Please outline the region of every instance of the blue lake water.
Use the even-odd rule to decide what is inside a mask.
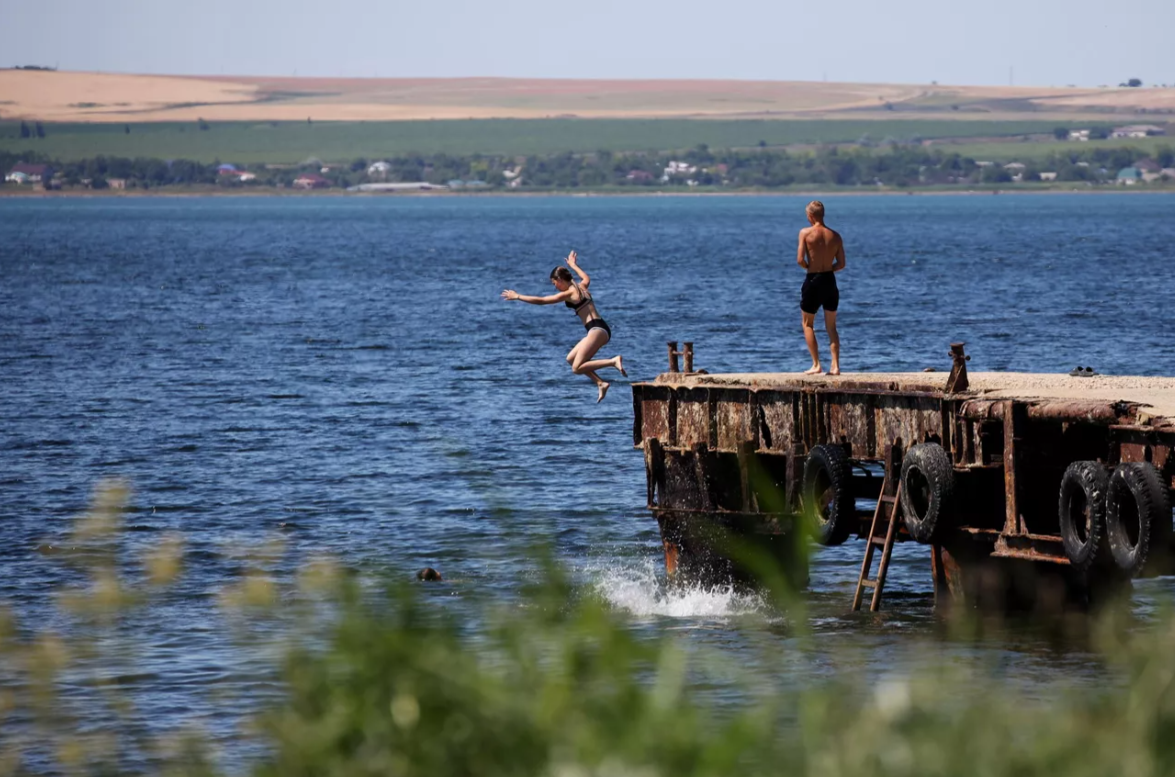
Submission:
[[[477,595],[509,601],[536,572],[528,546],[548,542],[580,581],[632,616],[633,627],[727,654],[754,676],[766,624],[778,617],[754,597],[725,591],[664,591],[657,525],[644,510],[643,458],[631,447],[631,398],[622,380],[599,406],[588,379],[571,375],[563,358],[584,330],[563,305],[541,308],[499,300],[502,288],[547,294],[549,272],[574,247],[593,280],[592,291],[615,336],[601,355],[623,353],[631,379],[650,379],[665,367],[666,340],[694,340],[697,365],[710,371],[800,371],[808,365],[797,310],[802,271],[793,258],[807,197],[292,197],[0,199],[0,597],[33,623],[48,617],[50,594],[70,576],[53,554],[99,480],[119,475],[134,485],[128,537],[133,550],[178,529],[186,540],[184,581],[150,613],[133,687],[151,724],[167,731],[192,716],[207,722],[233,759],[235,735],[217,722],[247,713],[273,689],[265,660],[225,638],[215,594],[241,574],[241,553],[278,534],[288,543],[284,575],[302,558],[326,552],[364,571],[404,576],[428,564],[447,576],[425,595],[458,610]],[[1175,375],[1175,197],[1167,195],[827,196],[828,223],[845,237],[848,267],[838,278],[844,371],[949,369],[948,343],[966,340],[972,369],[1063,372],[1081,363],[1108,374]],[[1025,628],[979,642],[936,641],[926,548],[901,546],[891,569],[886,613],[875,617],[847,613],[862,546],[818,550],[812,567],[811,624],[829,643],[861,648],[862,661],[884,663],[909,640],[923,637],[956,658],[996,662],[1013,683],[1044,694],[1056,666],[1097,683],[1099,663],[1080,646],[1060,647]],[[1139,584],[1134,597],[1139,610],[1172,598],[1175,584],[1162,578]],[[738,703],[738,689],[717,683],[698,690],[723,703]],[[763,680],[782,687],[804,679],[773,674]],[[784,629],[774,637],[785,653],[791,640]]]

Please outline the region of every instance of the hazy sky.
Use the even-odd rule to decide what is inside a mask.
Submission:
[[[0,66],[39,64],[69,69],[144,73],[410,77],[429,76],[492,76],[614,78],[717,78],[1003,85],[1012,77],[1017,85],[1113,85],[1134,76],[1149,83],[1175,84],[1175,0],[1135,0],[1124,5],[1108,0],[846,0],[839,2],[776,0],[582,0],[573,3],[556,0],[33,0],[0,0]]]

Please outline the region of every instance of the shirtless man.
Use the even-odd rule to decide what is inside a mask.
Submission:
[[[805,338],[812,360],[812,366],[804,374],[823,374],[814,327],[815,315],[820,306],[824,308],[825,327],[830,341],[831,358],[830,375],[839,375],[839,339],[836,327],[836,313],[839,301],[839,293],[834,274],[845,268],[845,256],[843,242],[840,235],[824,224],[824,205],[819,201],[812,201],[806,208],[807,218],[811,226],[800,231],[798,244],[797,263],[808,271],[801,290],[802,324]]]

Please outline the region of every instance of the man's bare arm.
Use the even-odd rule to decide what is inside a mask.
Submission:
[[[832,272],[838,272],[844,269],[846,262],[843,240],[838,235],[837,244],[837,248],[833,263]]]
[[[805,230],[801,230],[799,234],[797,254],[797,264],[802,267],[807,268],[809,264],[807,256],[805,237]]]

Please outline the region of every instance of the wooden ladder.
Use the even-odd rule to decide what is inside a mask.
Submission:
[[[861,568],[851,609],[856,612],[860,609],[865,588],[872,588],[873,592],[870,607],[871,612],[878,611],[900,519],[900,481],[892,496],[887,495],[890,479],[888,474],[882,484],[882,490],[877,503],[868,534],[865,554]],[[872,579],[868,577],[872,564],[874,549],[879,546],[883,549],[876,578]],[[888,521],[882,519],[883,505],[890,505]],[[884,538],[880,533],[884,522]]]

